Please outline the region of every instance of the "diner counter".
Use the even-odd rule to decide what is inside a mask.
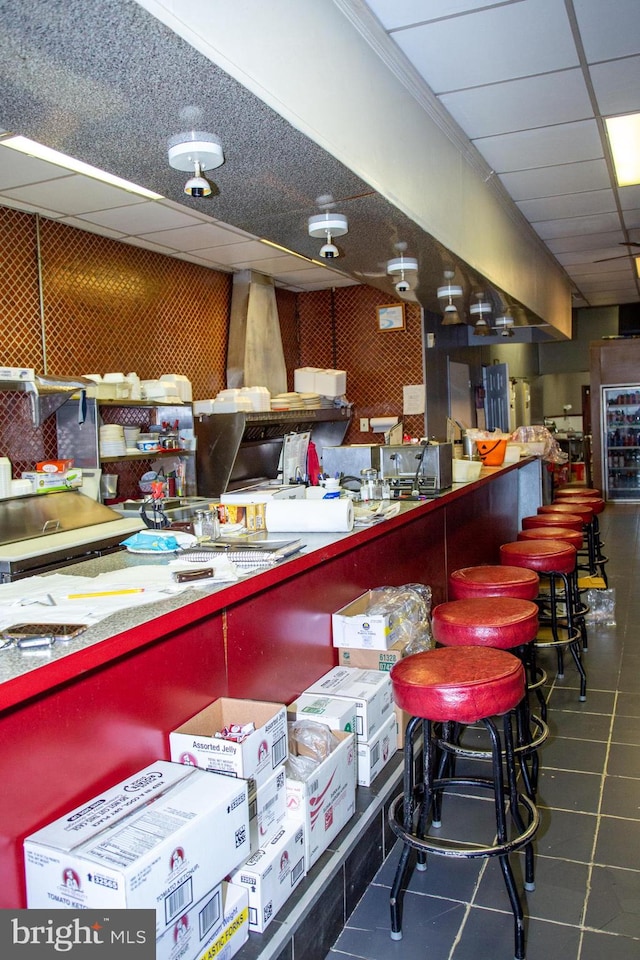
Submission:
[[[529,458],[503,467],[483,468],[481,478],[424,501],[403,503],[398,515],[345,534],[300,534],[305,546],[299,554],[233,582],[195,588],[153,604],[121,610],[87,629],[80,637],[41,653],[0,650],[0,776],[4,785],[0,802],[0,909],[26,906],[21,850],[24,836],[157,758],[168,759],[168,732],[221,695],[288,703],[338,661],[331,640],[331,614],[372,587],[418,582],[432,586],[434,605],[446,599],[448,572],[463,565],[498,561],[499,545],[516,537],[521,517],[534,511],[541,500],[540,460]],[[61,573],[86,577],[167,560],[122,552],[68,566]]]

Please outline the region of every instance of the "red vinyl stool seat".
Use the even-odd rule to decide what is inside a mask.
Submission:
[[[538,514],[531,516],[523,517],[521,523],[522,529],[530,529],[538,527],[562,527],[582,532],[583,530],[583,522],[581,517],[576,514],[560,513],[547,513],[545,514]]]
[[[437,605],[432,612],[432,627],[435,641],[445,646],[485,645],[495,648],[510,649],[528,644],[535,639],[539,626],[537,605],[531,601],[507,597],[484,597],[455,600]]]
[[[535,526],[528,529],[524,529],[519,532],[517,536],[517,540],[556,540],[571,545],[577,550],[581,548],[583,544],[583,536],[582,531],[578,531],[562,526]]]
[[[465,859],[498,857],[513,915],[516,960],[525,960],[523,911],[509,856],[514,850],[525,849],[525,889],[535,889],[532,840],[539,826],[539,814],[532,800],[518,791],[511,716],[525,694],[525,676],[522,662],[506,651],[485,646],[441,648],[409,656],[394,665],[391,675],[395,703],[413,716],[407,725],[404,748],[403,793],[392,802],[389,812],[390,827],[404,844],[390,893],[391,939],[402,939],[402,908],[412,849],[417,850],[417,869],[425,869],[428,854]],[[488,733],[491,744],[492,777],[441,777],[436,774],[436,752],[439,741],[434,734],[434,724],[467,724],[480,722]],[[457,823],[448,820],[446,837],[441,835],[439,814],[443,792],[469,787],[477,793],[478,788],[492,791],[496,823],[485,843],[466,839],[467,816]],[[424,757],[420,776],[416,775],[414,752],[422,734]],[[501,741],[496,720],[501,715],[503,732]],[[509,830],[507,815],[507,802],[512,825]],[[527,819],[526,825],[522,813],[524,809]]]
[[[542,515],[547,514],[555,514],[562,513],[574,515],[579,515],[585,525],[589,524],[592,520],[593,516],[593,511],[588,504],[580,504],[573,501],[567,501],[563,500],[562,503],[555,503],[539,506],[537,509],[537,513]]]
[[[534,570],[548,581],[549,591],[549,618],[541,616],[541,622],[548,621],[551,631],[551,639],[540,637],[534,641],[538,650],[555,648],[557,657],[557,675],[560,680],[564,675],[563,649],[568,647],[580,676],[580,701],[586,700],[587,680],[580,649],[581,630],[576,620],[578,613],[576,606],[575,574],[577,562],[577,551],[571,544],[557,540],[535,539],[525,539],[501,545],[500,550],[500,560],[507,565],[523,566]],[[559,579],[563,588],[558,590],[557,583]],[[544,600],[540,604],[542,614]],[[587,639],[582,635],[583,642]]]
[[[601,497],[602,495],[600,490],[596,488],[592,488],[579,485],[563,485],[555,490],[555,497],[574,496],[592,496]]]
[[[537,597],[539,589],[539,578],[535,572],[521,567],[510,567],[503,565],[479,565],[458,569],[449,575],[449,596],[451,600],[467,599],[490,596],[509,597],[527,600],[533,600]]]

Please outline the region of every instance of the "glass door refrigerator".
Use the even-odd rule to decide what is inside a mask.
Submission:
[[[640,385],[608,387],[602,387],[603,445],[602,453],[603,457],[602,472],[605,488],[605,498],[610,501],[640,502]]]

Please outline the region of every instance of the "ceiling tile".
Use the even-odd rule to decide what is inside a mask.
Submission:
[[[509,132],[586,119],[592,115],[591,105],[582,72],[578,68],[478,87],[440,96],[441,103],[464,130],[470,140]]]
[[[606,232],[595,235],[565,237],[547,240],[547,246],[557,256],[564,253],[592,250],[594,254],[594,259],[600,256],[613,256],[617,252],[622,252],[617,245],[625,239],[621,229],[614,231]]]
[[[578,59],[563,0],[527,0],[526,3],[503,4],[394,33],[394,40],[407,55],[436,94],[551,71],[578,66]]]
[[[231,266],[241,263],[272,259],[274,255],[274,248],[257,240],[236,243],[203,248],[192,251],[204,259],[212,259],[219,263]],[[306,263],[303,259],[299,262]]]
[[[5,191],[5,195],[16,199],[43,205],[55,210],[61,215],[74,216],[101,210],[108,210],[145,202],[142,197],[83,175],[75,174],[65,177],[15,188]]]
[[[592,235],[596,233],[613,230],[619,221],[616,213],[542,221],[534,224],[534,228],[539,235],[544,240],[563,237],[573,237],[577,235]]]
[[[218,224],[197,222],[190,226],[182,227],[171,230],[159,231],[143,235],[146,239],[173,249],[185,252],[230,244],[237,244],[239,240],[244,234],[231,228]]]
[[[616,202],[612,189],[577,193],[560,196],[522,201],[517,204],[527,219],[533,223],[539,221],[583,216],[603,213],[616,212]]]
[[[632,210],[635,208],[640,208],[640,185],[626,186],[628,187],[619,188],[619,195],[622,210]]]
[[[391,29],[417,23],[439,19],[444,17],[468,12],[471,10],[485,8],[494,4],[489,0],[430,0],[427,9],[423,0],[368,0],[367,4],[373,11],[386,29]]]
[[[616,115],[640,110],[640,55],[628,58],[595,64],[589,69],[600,112],[605,115]]]
[[[127,235],[135,236],[170,228],[191,225],[192,219],[187,212],[180,212],[163,205],[157,201],[144,201],[133,205],[112,210],[86,214],[80,219],[93,223],[116,229]]]
[[[570,193],[603,189],[610,186],[610,180],[605,160],[603,158],[567,164],[560,164],[501,174],[500,179],[514,200],[523,200],[557,196]]]
[[[477,140],[475,145],[495,171],[500,173],[579,161],[596,159],[603,156],[603,150],[595,120],[585,120],[546,128],[525,131]]]
[[[36,184],[44,180],[52,181],[58,178],[71,176],[70,172],[46,162],[23,154],[8,147],[0,147],[0,191],[6,189],[29,184]]]
[[[77,229],[80,229],[86,232],[114,239],[121,239],[124,235],[119,231],[115,230],[96,224],[92,224],[84,220],[81,220],[74,217],[64,217],[59,219],[60,222]]]
[[[640,53],[640,31],[639,12],[637,0],[593,0],[573,0],[579,30],[586,57],[591,63]]]

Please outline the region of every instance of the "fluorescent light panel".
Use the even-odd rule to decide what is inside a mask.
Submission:
[[[1,139],[0,144],[25,154],[54,164],[76,173],[82,174],[152,200],[162,199],[162,196],[138,185],[118,177],[24,137],[17,135]]]
[[[605,121],[613,156],[618,186],[640,184],[640,114],[631,114],[625,116],[605,118]]]

